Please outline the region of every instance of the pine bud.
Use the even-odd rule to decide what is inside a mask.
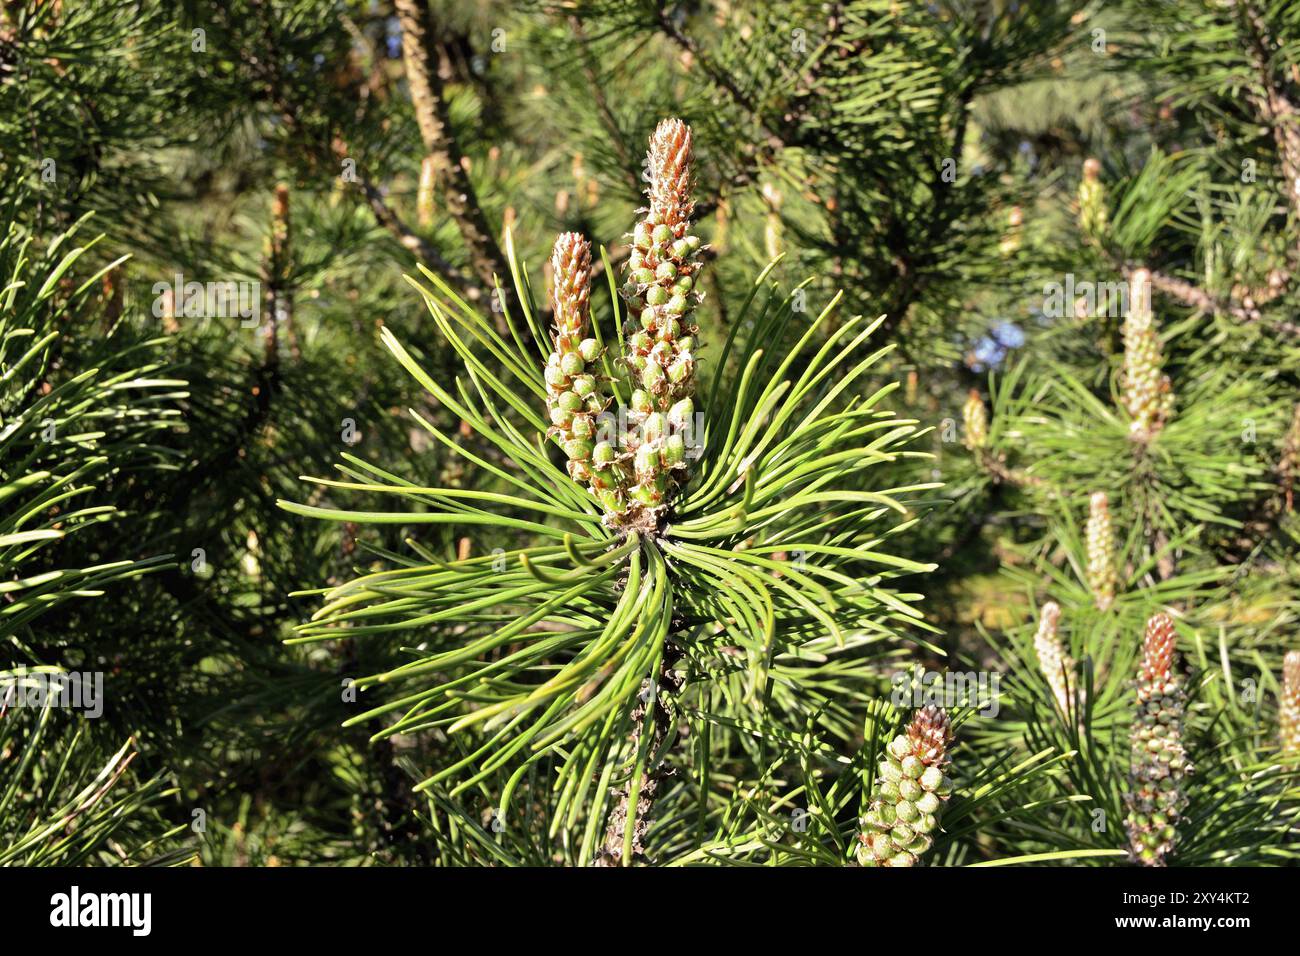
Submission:
[[[585,462],[589,459],[593,450],[593,443],[587,440],[579,438],[575,438],[565,442],[563,446],[566,454],[570,460]]]
[[[634,467],[637,478],[643,482],[650,481],[658,474],[660,464],[658,450],[652,444],[644,444],[637,448],[634,458]]]
[[[1033,642],[1041,670],[1049,685],[1061,714],[1067,716],[1071,713],[1070,688],[1077,683],[1074,661],[1065,649],[1058,635],[1058,626],[1061,613],[1060,607],[1054,602],[1047,602],[1041,609],[1039,625]]]
[[[664,369],[656,362],[651,361],[646,364],[641,373],[641,383],[645,390],[653,397],[664,390],[666,377]],[[656,400],[655,405],[659,404]]]
[[[942,809],[952,791],[952,781],[945,775],[952,736],[949,717],[942,708],[931,705],[916,711],[904,731],[889,742],[881,756],[869,806],[861,821],[857,859],[861,866],[913,866],[931,846]]]
[[[642,426],[642,440],[648,443],[656,442],[662,437],[667,429],[667,416],[661,412],[655,412],[648,415]]]
[[[1090,238],[1099,239],[1105,235],[1108,225],[1108,215],[1106,204],[1104,187],[1100,180],[1101,164],[1094,158],[1088,158],[1083,165],[1083,176],[1078,191],[1079,213],[1079,224],[1083,233]]]
[[[570,426],[570,430],[574,437],[584,440],[588,440],[593,438],[595,434],[595,426],[590,416],[585,414],[576,414]]]
[[[1129,811],[1126,821],[1132,860],[1147,866],[1163,866],[1177,839],[1176,829],[1187,804],[1184,785],[1193,768],[1186,755],[1182,740],[1186,694],[1180,677],[1174,670],[1176,635],[1173,621],[1167,614],[1158,613],[1148,620],[1136,685],[1136,715],[1130,732],[1131,764],[1126,802]]]
[[[665,445],[664,435],[665,416],[695,394],[697,367],[692,351],[698,331],[692,316],[699,302],[698,276],[703,264],[700,239],[690,233],[693,206],[692,132],[680,119],[662,120],[650,140],[647,158],[649,203],[645,217],[632,231],[636,255],[628,257],[628,281],[623,287],[629,321],[625,362],[637,387],[630,406],[635,427],[627,438],[638,484],[627,493],[633,504],[622,523],[647,531],[658,527],[663,504],[686,479],[683,442]]]
[[[1170,379],[1163,372],[1163,356],[1160,338],[1155,328],[1151,302],[1151,282],[1149,270],[1138,269],[1133,272],[1130,283],[1129,306],[1123,325],[1124,357],[1121,375],[1121,402],[1130,419],[1130,431],[1135,440],[1148,441],[1161,431],[1172,414],[1173,396]]]
[[[987,440],[987,411],[978,390],[971,389],[963,409],[964,429],[964,443],[967,448],[974,451],[985,447]]]
[[[552,304],[556,330],[554,351],[549,355],[544,372],[551,435],[566,453],[569,475],[578,481],[593,481],[593,473],[588,467],[594,451],[595,417],[608,407],[609,398],[595,373],[602,351],[597,341],[587,335],[590,329],[590,281],[591,245],[578,233],[564,233],[556,239],[551,262],[553,275]],[[620,500],[619,489],[592,486],[601,503]],[[601,477],[600,485],[608,484],[609,477]]]
[[[1097,491],[1090,498],[1090,514],[1086,528],[1086,541],[1088,564],[1088,582],[1098,610],[1107,611],[1113,603],[1117,584],[1117,577],[1114,560],[1115,545],[1107,494]]]
[[[657,507],[662,502],[662,497],[657,488],[651,483],[642,482],[635,485],[630,489],[629,494],[630,499],[637,504],[649,508]]]
[[[683,352],[674,359],[667,370],[667,376],[670,383],[675,386],[679,386],[687,382],[692,378],[694,371],[694,360],[690,354]]]
[[[1283,663],[1283,679],[1279,703],[1279,741],[1282,752],[1293,755],[1300,755],[1300,651],[1290,651],[1285,655]]]
[[[589,324],[591,246],[579,233],[565,233],[558,237],[554,245],[552,259],[553,281],[552,299],[555,321],[560,335],[581,339]]]
[[[560,357],[560,369],[566,376],[571,377],[582,374],[585,370],[586,364],[577,350],[563,353]]]
[[[422,159],[421,172],[417,193],[417,222],[423,228],[429,228],[433,223],[435,208],[435,201],[437,182],[437,158],[432,155],[427,155]]]

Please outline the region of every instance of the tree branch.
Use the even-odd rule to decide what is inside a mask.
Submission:
[[[1280,294],[1280,288],[1272,288],[1250,293],[1240,299],[1235,298],[1221,299],[1187,281],[1159,272],[1150,270],[1152,287],[1203,314],[1226,314],[1245,323],[1263,323],[1267,327],[1289,336],[1300,338],[1300,324],[1280,319],[1266,320],[1258,307]],[[1130,279],[1135,267],[1123,264],[1120,270],[1126,279]]]
[[[449,214],[456,224],[468,249],[472,268],[480,283],[489,290],[494,290],[499,276],[506,309],[514,303],[509,284],[510,271],[507,262],[482,210],[463,163],[463,156],[452,132],[438,62],[438,56],[429,28],[430,18],[427,0],[395,0],[395,6],[402,33],[402,44],[408,86],[425,149],[432,160],[434,173]]]

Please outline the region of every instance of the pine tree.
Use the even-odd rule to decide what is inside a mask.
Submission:
[[[546,3],[20,0],[0,9],[1,330],[0,682],[18,688],[94,666],[111,691],[104,721],[15,703],[0,726],[2,762],[22,769],[0,785],[0,863],[365,863],[430,865],[863,864],[1265,865],[1295,861],[1298,554],[1300,182],[1300,14],[1282,0],[1150,2],[648,4],[635,0]],[[936,693],[928,678],[998,677],[994,708]]]

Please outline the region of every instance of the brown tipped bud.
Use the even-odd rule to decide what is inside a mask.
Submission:
[[[553,283],[552,299],[555,321],[560,334],[582,338],[587,326],[589,315],[591,252],[590,243],[578,233],[564,233],[556,239],[552,256]]]
[[[1285,655],[1283,663],[1283,678],[1279,704],[1279,740],[1281,748],[1286,753],[1300,755],[1300,651],[1290,651]]]
[[[1136,714],[1130,730],[1131,753],[1126,825],[1132,860],[1146,866],[1163,866],[1176,843],[1178,824],[1188,803],[1183,787],[1193,769],[1183,746],[1183,720],[1187,698],[1180,678],[1174,669],[1176,634],[1172,618],[1160,612],[1148,620],[1136,685]]]
[[[1095,157],[1089,157],[1084,161],[1082,169],[1083,177],[1086,181],[1097,181],[1101,170],[1101,164]]]
[[[914,866],[932,844],[943,808],[952,793],[952,781],[944,773],[952,736],[950,719],[942,708],[931,704],[917,711],[903,732],[892,739],[881,754],[868,808],[862,819],[856,856],[861,866]]]
[[[1088,582],[1098,609],[1104,611],[1110,607],[1114,600],[1117,582],[1114,555],[1115,546],[1107,494],[1097,491],[1090,498],[1090,514],[1086,529],[1086,541],[1088,564]]]
[[[1041,608],[1039,625],[1033,641],[1041,670],[1048,683],[1061,714],[1070,714],[1070,688],[1075,682],[1075,663],[1064,647],[1058,633],[1058,628],[1061,612],[1059,605],[1054,602],[1048,602]]]
[[[633,396],[632,409],[637,416],[668,412],[677,404],[693,397],[696,387],[696,357],[693,352],[697,330],[692,315],[701,298],[698,277],[703,264],[701,239],[689,231],[693,209],[692,135],[689,126],[677,119],[662,120],[651,137],[647,157],[649,206],[645,219],[635,225],[622,295],[627,305],[627,353],[622,360],[639,388]],[[673,494],[687,479],[685,463],[674,460],[672,475],[658,474],[653,488],[645,483],[650,470],[650,453],[641,456],[639,448],[657,439],[634,428],[626,439],[637,465],[642,487],[630,490],[628,511],[621,523],[645,532],[655,530]],[[656,446],[654,459],[658,463],[660,449]]]
[[[934,705],[929,705],[916,711],[905,732],[913,756],[917,757],[925,766],[943,766],[948,760],[948,747],[952,740],[951,721],[945,709]]]
[[[692,174],[693,146],[691,128],[679,119],[667,119],[660,122],[650,140],[648,155],[650,212],[651,223],[672,226],[689,221],[693,211],[692,191],[693,185]]]
[[[570,476],[576,481],[589,484],[597,499],[608,509],[612,503],[621,505],[626,477],[617,469],[592,470],[589,466],[594,448],[602,448],[600,465],[609,465],[612,459],[607,444],[595,445],[596,419],[608,406],[610,399],[605,382],[595,373],[603,351],[596,339],[587,337],[589,329],[591,248],[587,240],[577,233],[566,233],[556,239],[551,262],[553,275],[552,302],[557,332],[554,349],[549,356],[544,371],[549,416],[552,426],[548,432],[565,452]]]
[[[1152,616],[1147,623],[1144,639],[1142,659],[1139,674],[1140,678],[1153,681],[1168,679],[1176,646],[1176,633],[1173,620],[1168,614],[1162,612]]]

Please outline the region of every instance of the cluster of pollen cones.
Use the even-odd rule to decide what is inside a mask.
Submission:
[[[552,255],[555,343],[545,370],[552,438],[564,449],[570,477],[589,486],[613,526],[649,533],[658,530],[677,490],[684,485],[694,434],[698,328],[693,317],[702,296],[698,288],[704,246],[690,228],[693,211],[692,134],[686,123],[671,118],[660,123],[651,138],[648,159],[650,205],[634,228],[621,294],[627,308],[626,353],[618,359],[632,381],[629,405],[610,415],[613,396],[604,347],[591,334],[590,299],[591,246],[576,232],[559,236]]]

